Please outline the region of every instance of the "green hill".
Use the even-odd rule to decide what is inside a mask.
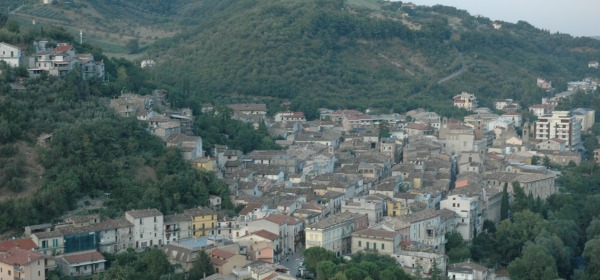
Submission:
[[[537,103],[544,92],[535,87],[535,78],[540,77],[551,80],[560,90],[566,87],[566,82],[593,74],[587,67],[587,61],[600,58],[600,42],[589,38],[575,38],[562,34],[551,34],[523,22],[515,24],[503,23],[501,30],[492,29],[492,22],[486,18],[475,18],[463,11],[444,6],[407,8],[394,4],[366,0],[340,1],[266,1],[206,0],[199,6],[184,13],[188,20],[197,24],[172,38],[160,40],[149,49],[148,56],[158,59],[158,67],[154,70],[158,84],[167,85],[174,94],[189,101],[214,101],[231,102],[255,98],[266,100],[279,99],[291,99],[292,108],[313,112],[315,107],[382,107],[400,111],[422,106],[453,114],[448,107],[451,97],[461,91],[474,92],[487,106],[492,99],[502,97],[520,99],[526,104]],[[442,83],[437,82],[461,69],[465,68],[457,76]]]
[[[489,18],[471,16],[467,12],[444,6],[425,7],[371,0],[241,1],[237,0],[169,1],[113,0],[107,1],[91,0],[86,1],[60,2],[54,5],[28,4],[12,16],[26,19],[34,17],[44,24],[64,26],[74,33],[83,28],[88,41],[105,49],[105,53],[124,55],[128,40],[138,39],[144,51],[140,56],[155,59],[159,64],[153,71],[153,81],[171,91],[173,99],[186,103],[263,101],[277,109],[291,99],[291,109],[303,110],[313,118],[318,107],[385,108],[399,112],[418,107],[426,107],[450,116],[462,113],[448,106],[452,96],[462,91],[474,92],[487,107],[494,98],[515,98],[527,105],[536,102],[546,93],[534,87],[537,76],[552,81],[558,90],[566,89],[566,81],[598,76],[587,67],[587,61],[600,59],[600,42],[591,38],[576,38],[563,34],[552,34],[523,22],[515,24],[503,23],[501,30],[494,29]],[[12,4],[13,0],[0,0]]]

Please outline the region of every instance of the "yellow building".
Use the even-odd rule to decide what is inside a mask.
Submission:
[[[409,212],[409,208],[407,204],[403,201],[389,201],[387,204],[387,216],[400,216],[405,215]]]
[[[210,234],[211,230],[216,228],[218,220],[217,216],[217,212],[205,207],[200,207],[188,209],[183,212],[188,215],[192,216],[192,220],[193,236],[204,236]]]
[[[202,157],[193,161],[193,166],[198,169],[202,170],[211,171],[217,171],[216,168],[216,158],[206,157]]]

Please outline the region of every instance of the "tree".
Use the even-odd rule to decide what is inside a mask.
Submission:
[[[543,246],[534,244],[528,244],[525,249],[522,257],[518,258],[509,264],[508,269],[511,279],[519,280],[542,279],[557,279],[558,275],[555,261],[551,254],[549,254]]]
[[[340,258],[337,258],[333,252],[329,251],[322,247],[311,247],[307,249],[303,253],[305,260],[305,266],[309,271],[316,272],[318,263],[325,261],[330,261],[334,263],[338,263]]]
[[[548,232],[549,231],[544,230],[535,238],[535,244],[539,245],[547,251],[551,255],[555,261],[557,270],[560,277],[566,279],[572,274],[571,259],[573,256],[571,248],[565,246],[561,239],[557,236]]]
[[[193,263],[193,265],[189,272],[189,279],[192,280],[198,279],[202,279],[207,276],[214,274],[214,268],[207,253],[203,251],[199,251],[197,258]]]
[[[502,200],[501,201],[500,219],[503,220],[507,219],[509,216],[509,198],[507,189],[508,187],[506,182],[503,188]]]
[[[126,47],[126,48],[129,54],[135,54],[139,49],[139,40],[137,39],[131,39],[127,42]]]
[[[590,240],[595,238],[600,237],[600,219],[596,218],[594,218],[590,223],[586,230],[586,234],[589,241]]]
[[[527,209],[527,204],[528,200],[526,195],[523,189],[518,181],[514,181],[513,183],[512,181],[512,186],[515,198],[515,202],[513,205],[512,210],[511,208],[513,214],[524,210]]]
[[[317,280],[325,280],[330,279],[336,274],[337,268],[336,264],[331,261],[322,261],[317,264],[316,272]]]
[[[595,238],[586,242],[583,254],[587,262],[587,273],[590,280],[600,280],[600,238]]]
[[[164,274],[173,273],[173,268],[166,256],[160,249],[150,249],[142,253],[141,257],[136,264],[136,272],[144,274],[144,279],[158,279]]]
[[[547,230],[549,227],[549,222],[545,220],[539,215],[528,210],[525,210],[521,212],[515,213],[513,217],[514,223],[507,219],[498,224],[496,235],[496,247],[500,256],[506,260],[511,260],[519,256],[524,245],[529,241],[533,241],[536,236],[543,230]]]
[[[432,280],[445,280],[449,279],[445,276],[445,272],[441,270],[438,266],[437,262],[434,259],[434,262],[430,270],[429,271],[429,279]]]
[[[390,124],[386,121],[382,121],[379,125],[379,134],[378,132],[379,138],[387,138],[391,136],[389,125]]]

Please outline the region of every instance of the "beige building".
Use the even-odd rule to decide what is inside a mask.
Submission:
[[[478,103],[477,99],[474,94],[473,94],[466,92],[462,92],[462,93],[453,97],[453,102],[455,107],[462,108],[463,108],[470,111],[476,109],[478,105]]]
[[[439,140],[442,145],[442,151],[449,155],[454,154],[459,155],[463,152],[470,151],[474,151],[475,147],[474,143],[475,139],[474,129],[470,127],[461,124],[457,124],[447,123],[445,120],[439,131]]]
[[[105,270],[105,263],[106,261],[103,255],[96,251],[88,251],[84,252],[80,252],[71,254],[62,255],[57,258],[57,263],[62,275],[74,277],[82,276],[86,276],[102,272]]]
[[[507,184],[509,193],[514,194],[513,187],[513,182],[517,181],[523,189],[526,195],[531,193],[535,198],[539,197],[543,199],[547,199],[551,195],[558,192],[558,187],[555,186],[555,182],[556,175],[548,172],[542,173],[522,173],[502,172],[485,173],[483,179],[488,186],[493,186],[502,187]]]
[[[24,250],[16,247],[4,252],[0,253],[0,279],[21,280],[45,280],[45,261],[46,257],[42,254],[34,251]]]
[[[352,247],[351,251],[353,255],[358,252],[376,252],[382,254],[390,255],[399,251],[399,247],[402,237],[399,232],[389,230],[368,228],[360,231],[354,232],[352,235]]]
[[[208,254],[210,258],[216,273],[226,276],[232,274],[233,269],[241,268],[247,264],[246,257],[241,255],[218,248],[212,251]]]

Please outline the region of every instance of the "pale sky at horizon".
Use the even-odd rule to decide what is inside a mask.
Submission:
[[[565,33],[575,36],[600,36],[600,0],[572,0],[568,1],[548,0],[505,0],[501,1],[481,0],[407,0],[403,2],[413,2],[414,4],[430,6],[438,4],[455,7],[459,9],[468,11],[472,15],[481,15],[489,18],[492,20],[500,20],[508,22],[515,23],[519,20],[524,20],[538,28],[548,30],[553,33],[556,32]]]

